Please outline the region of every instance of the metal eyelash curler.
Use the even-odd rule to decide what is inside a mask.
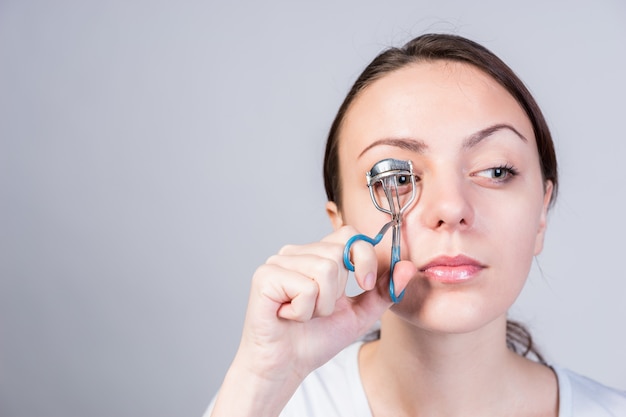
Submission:
[[[393,275],[394,266],[400,259],[400,249],[402,214],[413,202],[416,196],[416,186],[412,163],[410,160],[385,159],[376,163],[366,175],[367,183],[372,201],[377,209],[392,216],[391,220],[382,227],[377,235],[373,238],[362,234],[358,234],[350,238],[346,244],[344,250],[343,259],[345,267],[350,271],[354,271],[354,266],[350,260],[350,248],[356,241],[363,240],[375,246],[380,242],[389,228],[393,226],[390,270],[389,285],[390,297],[395,304],[404,297],[404,290],[396,297]],[[410,195],[406,188],[410,184]]]

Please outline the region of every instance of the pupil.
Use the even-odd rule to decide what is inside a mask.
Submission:
[[[402,175],[404,176],[398,176],[398,183],[401,185],[403,185],[407,183],[408,181],[407,176]]]

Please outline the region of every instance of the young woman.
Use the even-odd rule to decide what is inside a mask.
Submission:
[[[534,349],[525,328],[507,321],[507,313],[525,283],[533,259],[542,249],[548,211],[557,190],[557,165],[550,133],[539,108],[525,86],[503,62],[479,44],[457,36],[436,34],[420,36],[401,47],[382,52],[363,72],[346,97],[330,130],[324,164],[328,214],[335,231],[318,243],[284,247],[257,270],[253,278],[248,310],[239,350],[207,415],[215,416],[588,416],[626,416],[626,395],[558,367],[546,365]],[[389,158],[412,161],[417,199],[403,214],[401,229],[402,258],[392,270],[396,293],[405,292],[401,302],[392,303],[389,292],[391,238],[375,246],[357,241],[349,253],[362,294],[349,298],[345,292],[348,273],[342,258],[347,239],[358,233],[373,236],[390,217],[373,206],[364,176],[378,161]],[[368,342],[363,338],[378,321],[381,329]]]

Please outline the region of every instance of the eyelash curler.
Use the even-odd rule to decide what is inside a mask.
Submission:
[[[352,245],[359,240],[365,241],[375,246],[380,242],[388,229],[392,226],[392,240],[389,285],[389,291],[391,299],[394,303],[400,302],[404,295],[404,290],[396,296],[393,275],[394,266],[400,259],[400,248],[402,215],[415,199],[416,195],[416,181],[411,160],[384,159],[376,163],[366,175],[367,183],[373,204],[378,210],[391,215],[391,220],[383,226],[374,238],[362,234],[358,234],[350,238],[344,247],[343,259],[345,267],[350,271],[354,271],[354,265],[350,260],[350,250]],[[406,189],[410,186],[410,192]]]

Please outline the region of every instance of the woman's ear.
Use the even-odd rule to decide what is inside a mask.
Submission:
[[[547,226],[547,216],[551,201],[553,192],[553,184],[551,180],[546,181],[543,205],[540,220],[538,232],[536,237],[535,248],[535,256],[539,254],[542,250]]]
[[[331,223],[334,230],[337,230],[343,226],[344,224],[343,218],[340,210],[335,202],[330,201],[326,203],[326,211]]]

